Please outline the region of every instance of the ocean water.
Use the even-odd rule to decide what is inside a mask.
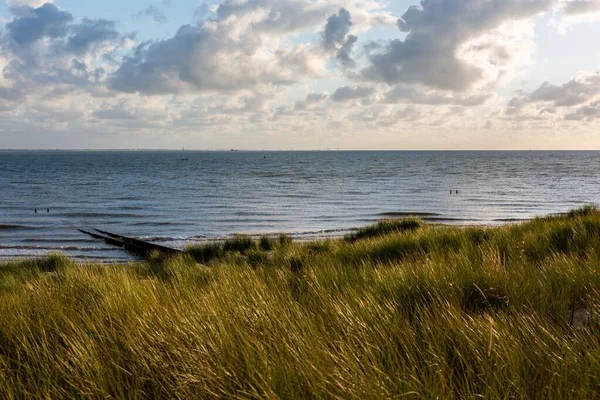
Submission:
[[[76,229],[98,228],[121,234],[144,238],[169,246],[182,247],[189,243],[217,240],[235,233],[260,234],[288,233],[302,239],[340,235],[389,215],[421,214],[430,221],[455,224],[504,224],[551,213],[564,212],[581,205],[600,202],[600,152],[188,152],[183,162],[179,152],[124,152],[0,151],[0,258],[26,257],[58,251],[79,259],[109,261],[128,260],[129,254],[87,237]]]

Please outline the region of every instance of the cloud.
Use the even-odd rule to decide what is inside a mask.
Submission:
[[[205,91],[234,91],[251,87],[263,82],[267,82],[277,85],[291,84],[294,80],[292,71],[281,66],[280,61],[285,62],[289,52],[278,56],[260,51],[260,43],[254,37],[243,38],[238,41],[229,38],[225,33],[217,34],[209,27],[195,27],[187,25],[180,28],[174,37],[167,40],[151,43],[143,43],[137,46],[132,54],[125,59],[110,80],[110,87],[115,90],[129,93],[138,92],[149,94],[182,93],[189,93]]]
[[[560,86],[554,85],[548,82],[544,82],[540,87],[531,92],[525,92],[510,101],[513,106],[526,103],[549,103],[555,107],[567,107],[579,105],[590,101],[600,94],[600,72],[593,73],[581,72],[568,82]]]
[[[90,19],[84,18],[81,23],[72,25],[70,28],[71,33],[66,43],[65,50],[79,55],[93,50],[96,46],[115,42],[120,40],[123,36],[116,30],[116,22],[103,19]]]
[[[144,100],[136,96],[124,100],[118,99],[107,99],[95,110],[90,114],[93,119],[105,121],[116,124],[127,124],[131,126],[131,121],[135,121],[149,123],[162,123],[167,122],[170,118],[166,109],[163,103]]]
[[[34,8],[27,6],[14,7],[11,11],[15,17],[12,22],[8,23],[5,28],[7,37],[12,41],[18,45],[29,45],[43,38],[61,38],[66,36],[69,29],[69,25],[73,20],[72,14],[64,11],[60,11],[55,5],[47,3],[38,8]]]
[[[2,37],[3,47],[10,48],[15,56],[36,56],[45,49],[57,56],[68,54],[81,55],[107,43],[114,43],[125,37],[116,30],[116,22],[104,19],[92,19],[84,18],[78,23],[74,23],[73,15],[67,11],[63,11],[53,4],[47,3],[37,8],[26,6],[13,7],[11,11],[14,17],[11,22],[6,24],[5,33]]]
[[[559,0],[554,13],[553,17],[549,22],[549,26],[556,28],[559,34],[566,35],[571,25],[586,22],[592,23],[597,21],[600,17],[600,0]]]
[[[479,93],[471,95],[459,95],[443,92],[427,90],[421,90],[403,85],[397,85],[392,89],[384,94],[384,102],[395,104],[400,103],[432,105],[459,105],[467,107],[473,107],[482,105],[492,98],[491,93]]]
[[[572,0],[570,1],[564,1],[561,8],[565,15],[570,16],[577,16],[585,14],[596,13],[600,13],[600,0]]]
[[[98,18],[81,18],[51,3],[30,5],[12,3],[11,17],[0,34],[0,139],[5,144],[5,131],[68,132],[76,139],[81,132],[93,132],[100,140],[109,134],[117,137],[162,138],[166,143],[202,135],[202,146],[212,146],[203,140],[212,134],[214,141],[234,139],[237,147],[247,143],[268,147],[297,140],[320,146],[332,138],[359,138],[369,131],[373,138],[406,133],[404,138],[443,129],[458,132],[492,129],[498,133],[510,128],[574,126],[592,126],[600,115],[600,85],[597,73],[581,73],[562,85],[545,83],[534,90],[521,91],[509,102],[496,89],[529,65],[534,49],[534,17],[550,9],[562,17],[588,16],[597,11],[597,1],[526,0],[423,0],[418,7],[410,7],[400,18],[391,16],[387,0],[219,0],[215,6],[205,6],[197,21],[181,27],[170,37],[142,42],[118,29],[117,22]],[[154,4],[134,16],[164,22],[165,1],[154,0]],[[397,39],[376,40],[381,31]],[[383,24],[386,29],[370,29]]]
[[[182,26],[174,36],[165,40],[143,43],[124,59],[120,67],[111,78],[110,87],[115,90],[130,93],[136,92],[148,94],[197,93],[216,91],[237,91],[263,85],[288,86],[306,79],[321,76],[325,69],[326,57],[309,44],[303,43],[289,46],[294,35],[317,29],[329,18],[323,38],[326,48],[334,48],[340,61],[347,66],[352,64],[351,51],[357,38],[347,35],[350,23],[350,9],[341,8],[340,4],[348,3],[342,0],[325,1],[307,0],[284,1],[276,0],[225,0],[214,9],[214,17],[193,25]],[[385,23],[388,14],[382,11],[383,4],[376,0],[357,0],[350,5],[357,11],[360,28],[373,23]],[[340,12],[332,18],[331,12]],[[344,43],[338,42],[341,34]]]
[[[349,68],[354,67],[356,63],[352,57],[353,48],[358,39],[356,36],[348,34],[353,25],[351,15],[345,8],[341,8],[338,13],[333,15],[328,18],[327,23],[321,33],[322,41],[322,45],[326,51],[334,53],[337,60],[341,62],[342,66]]]
[[[109,120],[135,120],[135,115],[129,110],[125,109],[123,104],[116,105],[118,106],[105,107],[97,110],[92,113],[95,118]]]
[[[309,93],[304,100],[297,101],[294,107],[294,111],[302,111],[313,110],[315,106],[321,104],[330,97],[325,93]]]
[[[46,3],[37,8],[25,5],[11,7],[12,20],[6,24],[4,32],[0,36],[0,52],[5,57],[5,61],[0,61],[0,97],[3,101],[3,108],[20,106],[28,97],[51,99],[73,95],[79,91],[83,91],[88,95],[98,95],[105,90],[103,86],[107,66],[104,57],[122,46],[131,36],[123,35],[117,31],[115,22],[103,19],[94,19],[84,18],[76,22],[72,14],[50,3]]]
[[[565,117],[566,120],[575,121],[591,121],[600,118],[600,101],[594,101],[588,105],[581,107],[577,109],[572,113],[567,114]]]
[[[339,88],[333,93],[331,97],[333,101],[338,102],[345,102],[359,99],[366,100],[370,97],[375,93],[375,89],[371,87],[351,87],[347,86]]]
[[[140,19],[144,17],[148,17],[152,18],[155,22],[162,24],[166,22],[167,20],[165,13],[160,9],[157,7],[152,5],[141,11],[135,15],[135,18]]]
[[[25,5],[33,7],[38,7],[46,3],[52,3],[52,1],[48,0],[7,0],[8,5]]]
[[[340,8],[339,13],[329,17],[326,25],[321,34],[324,48],[328,50],[336,50],[344,43],[352,25],[351,16],[349,12],[344,8]]]
[[[522,120],[545,120],[549,119],[555,121],[563,119],[569,121],[590,121],[600,117],[600,72],[580,72],[572,79],[562,85],[556,85],[545,82],[532,92],[521,91],[518,96],[511,99],[506,110],[506,114]]]
[[[402,83],[420,84],[433,88],[452,91],[464,91],[496,82],[512,69],[520,58],[517,50],[522,39],[521,32],[514,36],[504,29],[504,25],[526,20],[550,8],[554,0],[423,0],[420,7],[413,6],[398,20],[397,25],[400,31],[407,33],[407,37],[403,40],[398,39],[388,42],[383,49],[370,55],[370,64],[363,72],[363,77],[369,80],[384,82],[389,84]]]

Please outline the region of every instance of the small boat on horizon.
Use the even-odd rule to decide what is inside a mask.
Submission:
[[[182,151],[182,156],[181,160],[184,161],[189,161],[189,157],[188,159],[185,155],[185,149],[183,146]]]

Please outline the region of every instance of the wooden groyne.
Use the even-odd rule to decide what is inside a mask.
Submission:
[[[78,229],[82,233],[88,235],[97,240],[101,240],[110,245],[122,248],[132,254],[141,257],[146,258],[157,251],[161,256],[174,256],[183,252],[180,250],[176,249],[125,236],[97,229],[94,229],[94,232]]]

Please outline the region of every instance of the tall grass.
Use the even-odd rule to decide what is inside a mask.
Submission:
[[[0,266],[0,398],[312,398],[365,399],[402,397],[413,398],[595,398],[600,388],[600,273],[600,212],[591,208],[566,215],[538,219],[521,225],[492,228],[456,228],[419,225],[408,229],[398,229],[339,240],[292,244],[287,239],[249,244],[245,238],[227,246],[192,248],[182,257],[122,266],[75,265],[61,256]]]
[[[345,237],[346,241],[355,241],[367,238],[371,238],[388,235],[394,233],[399,233],[407,231],[413,231],[418,229],[423,225],[422,221],[416,218],[408,218],[404,219],[388,219],[380,221],[374,225],[359,229],[355,232]]]

